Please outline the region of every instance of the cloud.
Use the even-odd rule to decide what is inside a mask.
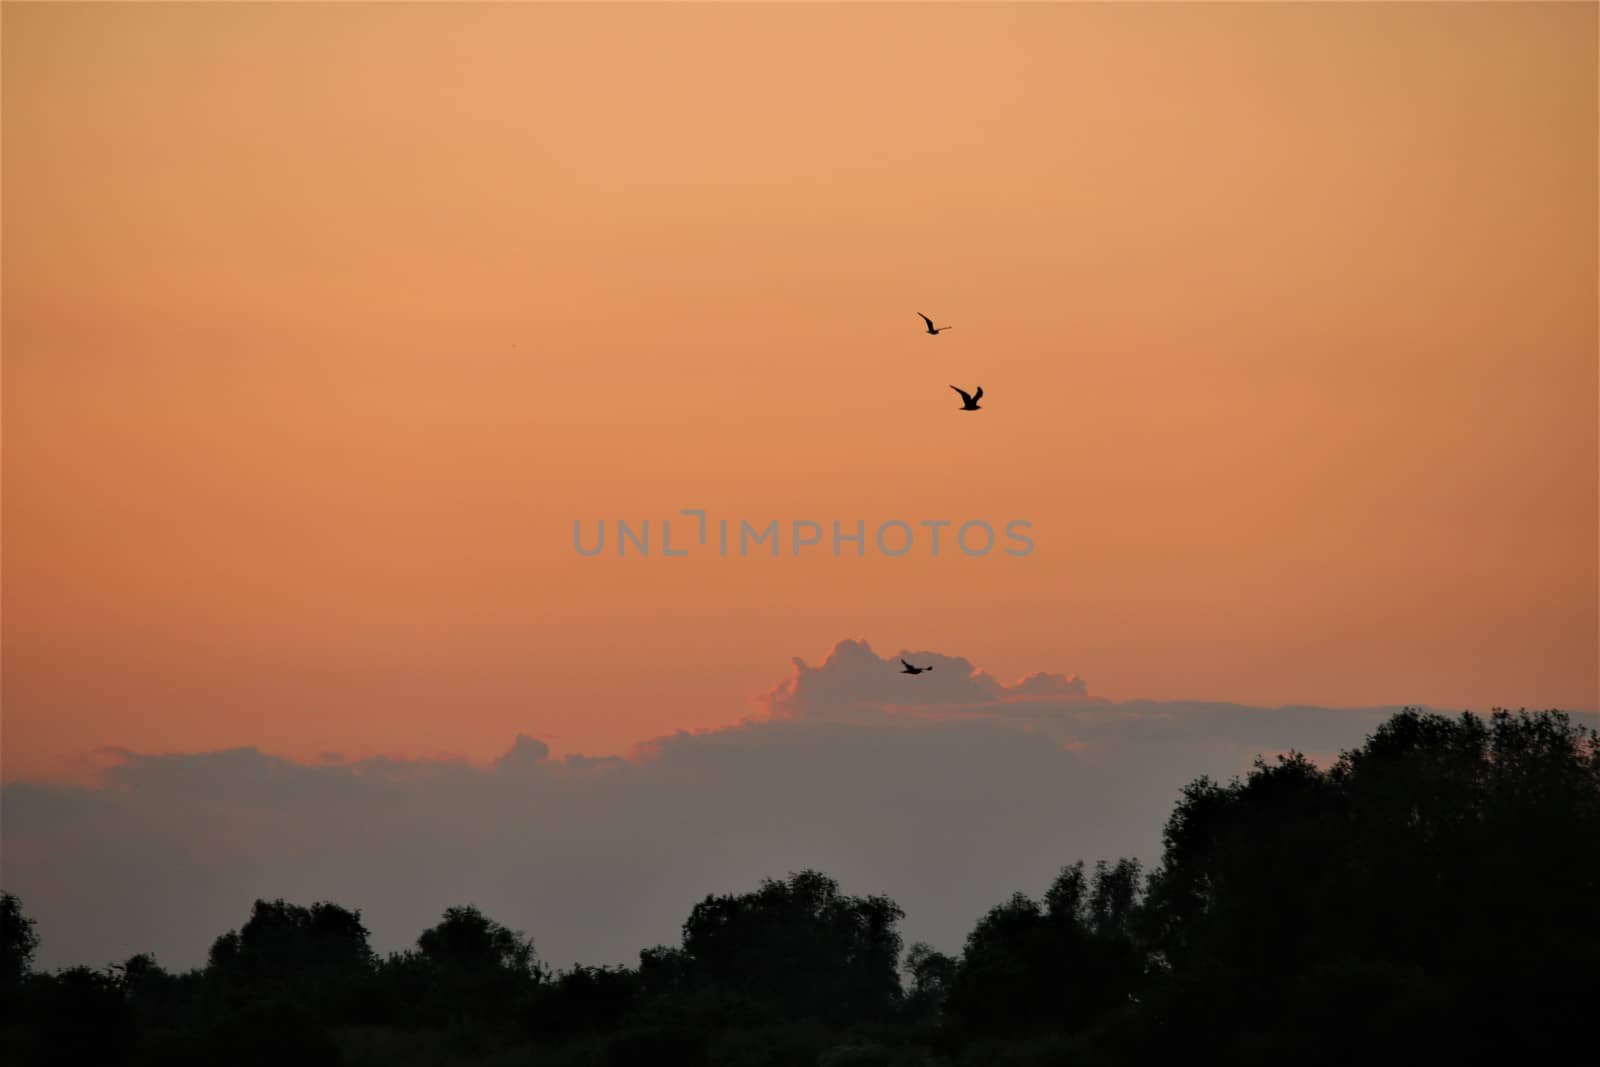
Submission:
[[[795,675],[769,694],[770,717],[722,729],[655,738],[630,759],[551,755],[544,741],[523,734],[487,769],[448,759],[292,762],[251,748],[179,756],[118,753],[96,789],[10,783],[0,804],[6,883],[40,924],[42,965],[102,964],[151,950],[168,966],[198,966],[215,936],[242,923],[255,897],[335,901],[362,909],[379,950],[404,948],[448,906],[474,902],[499,921],[528,932],[549,963],[633,963],[640,948],[676,941],[687,913],[704,895],[754,887],[760,879],[811,865],[837,876],[846,892],[886,892],[906,908],[905,935],[954,951],[982,913],[1017,890],[1038,894],[1064,863],[1125,855],[1156,859],[1161,828],[1182,785],[1199,775],[1227,776],[1245,770],[1254,756],[1295,748],[1328,756],[1358,743],[1395,709],[1250,708],[1227,704],[1114,702],[1089,697],[1078,679],[1042,673],[1005,685],[961,659],[922,651],[905,657],[936,671],[912,679],[863,642],[845,641],[814,669],[797,659]]]
[[[549,748],[547,743],[520,733],[510,749],[494,763],[494,768],[497,773],[514,775],[519,774],[525,775],[539,772],[549,760]]]
[[[1088,697],[1083,680],[1058,674],[1035,673],[1008,687],[967,660],[922,650],[903,650],[893,657],[879,657],[865,641],[845,640],[838,643],[819,667],[813,667],[797,656],[793,661],[796,673],[765,696],[765,707],[771,715],[788,718],[847,717],[864,709],[883,711],[900,708],[944,709],[954,713],[969,713],[1043,698],[1067,700]],[[900,672],[901,660],[932,669],[910,683]]]

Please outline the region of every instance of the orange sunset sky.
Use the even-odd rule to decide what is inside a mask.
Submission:
[[[803,658],[815,664],[842,638],[964,657],[1007,681],[1037,670],[1081,675],[1095,696],[1283,705],[1597,706],[1597,5],[651,4],[115,5],[3,4],[4,777],[75,777],[105,745],[152,753],[251,745],[285,755],[500,754],[520,730],[563,752],[616,753],[655,735],[739,720]],[[694,507],[733,521],[1031,521],[1032,555],[834,557],[828,544],[795,557],[579,558],[572,522],[660,520]],[[950,384],[985,387],[982,413],[958,415]],[[924,335],[918,311],[956,329]]]

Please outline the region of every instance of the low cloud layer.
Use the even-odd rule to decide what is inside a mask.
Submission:
[[[553,964],[635,962],[639,948],[676,941],[689,910],[704,894],[752,888],[760,879],[809,866],[834,874],[848,893],[887,892],[906,909],[905,935],[955,951],[979,915],[1015,890],[1038,894],[1065,863],[1126,854],[1152,860],[1179,787],[1197,776],[1238,774],[1255,756],[1296,748],[1323,759],[1358,743],[1395,709],[1256,708],[1197,703],[1114,703],[1088,696],[1080,679],[1040,673],[1007,685],[951,656],[907,651],[904,658],[936,670],[913,678],[862,642],[846,641],[816,668],[796,659],[796,675],[768,695],[768,717],[729,728],[655,738],[631,758],[552,757],[544,742],[523,735],[487,769],[458,761],[385,759],[306,766],[251,749],[188,755],[123,754],[96,789],[15,783],[3,789],[4,883],[39,921],[41,965],[104,964],[149,950],[171,968],[199,965],[213,937],[243,921],[254,898],[330,899],[362,910],[380,951],[405,947],[448,906],[469,902],[533,936],[542,958]]]

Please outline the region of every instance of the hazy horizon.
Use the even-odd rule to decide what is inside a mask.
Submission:
[[[380,952],[404,948],[447,907],[474,902],[506,925],[526,931],[551,965],[636,964],[639,949],[676,942],[678,927],[698,900],[811,866],[837,877],[847,892],[886,892],[906,909],[906,936],[954,952],[979,915],[1016,891],[1038,894],[1067,863],[1130,856],[1155,861],[1162,827],[1183,786],[1204,774],[1223,779],[1245,772],[1255,758],[1298,749],[1325,766],[1399,708],[1263,708],[1199,702],[1107,702],[1076,677],[1045,671],[1005,684],[959,657],[916,651],[934,670],[903,690],[896,658],[845,639],[815,666],[805,662],[767,694],[765,714],[716,730],[667,734],[640,745],[632,758],[555,757],[546,742],[522,733],[487,767],[456,759],[287,760],[252,748],[189,754],[122,753],[102,766],[96,788],[14,783],[2,787],[7,889],[20,895],[39,924],[42,965],[104,964],[149,950],[169,969],[202,965],[212,938],[243,923],[253,899],[330,900],[362,911]],[[1574,717],[1600,729],[1600,714]]]

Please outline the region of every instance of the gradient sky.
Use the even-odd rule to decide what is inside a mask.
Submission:
[[[191,752],[245,744],[288,755],[500,755],[519,731],[591,755],[748,715],[795,655],[817,661],[842,637],[957,654],[1007,681],[1036,669],[1081,675],[1100,696],[1331,705],[1597,706],[1597,10],[1595,5],[6,5],[3,12],[4,777],[79,776],[96,747]],[[734,520],[1030,520],[1037,549],[1026,556],[578,559],[572,521],[660,519],[691,506]],[[949,383],[986,388],[983,413],[960,416]],[[920,333],[919,310],[957,327],[936,339]]]

